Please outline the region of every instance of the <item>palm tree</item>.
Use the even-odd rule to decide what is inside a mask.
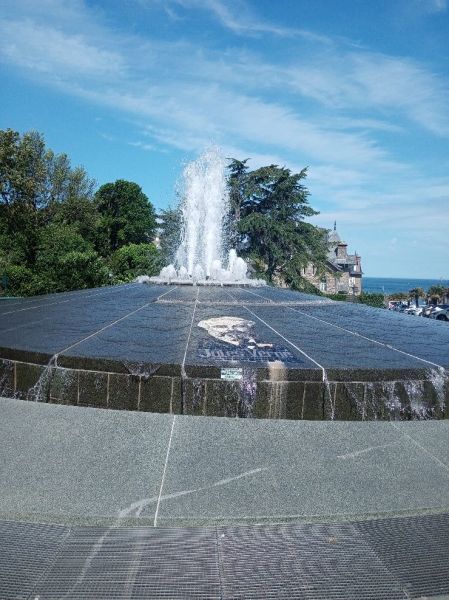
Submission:
[[[445,289],[444,286],[440,285],[434,285],[429,288],[427,295],[430,299],[433,304],[437,304],[441,299],[444,294]]]
[[[410,296],[414,297],[415,301],[415,306],[418,307],[419,303],[419,298],[421,297],[425,297],[425,293],[423,289],[418,287],[419,288],[415,288],[409,291]]]

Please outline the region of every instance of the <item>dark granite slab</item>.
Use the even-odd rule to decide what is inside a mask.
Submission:
[[[134,364],[147,365],[152,372],[161,375],[179,374],[180,368],[184,355],[190,329],[194,307],[190,304],[176,306],[176,311],[169,305],[152,303],[121,321],[60,354],[59,363],[68,366],[80,366],[85,358],[99,369],[114,370],[110,365],[111,361],[121,363],[128,367],[131,372]],[[105,361],[105,367],[101,366]]]
[[[416,317],[391,311],[347,303],[339,302],[327,306],[301,307],[300,310],[313,317],[321,319],[332,325],[345,328],[351,331],[389,345],[404,352],[435,363],[445,367],[449,367],[449,328],[448,323],[421,317]],[[298,306],[293,309],[299,310]]]

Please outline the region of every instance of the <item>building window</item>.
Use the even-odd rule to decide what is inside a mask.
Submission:
[[[322,280],[319,285],[319,288],[321,292],[326,292],[327,290],[327,285],[326,280]]]

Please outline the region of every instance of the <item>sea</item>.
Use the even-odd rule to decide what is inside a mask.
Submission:
[[[449,280],[439,279],[423,279],[401,278],[393,278],[367,277],[363,276],[362,281],[362,288],[365,293],[379,292],[387,295],[398,292],[407,292],[412,289],[420,287],[426,291],[433,285],[441,285],[445,287],[449,287]]]

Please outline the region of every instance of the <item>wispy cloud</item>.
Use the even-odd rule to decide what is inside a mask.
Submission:
[[[209,13],[226,29],[237,35],[246,35],[269,34],[281,37],[302,37],[311,41],[323,44],[327,44],[331,43],[330,38],[304,29],[282,26],[262,20],[250,10],[246,2],[236,0],[232,1],[214,0],[163,0],[163,6],[164,10],[170,10],[170,6],[177,6],[190,10],[201,10]],[[171,13],[175,18],[179,18],[178,13]],[[144,4],[146,0],[141,0]]]
[[[2,38],[0,49],[0,55],[4,61],[26,69],[32,72],[36,72],[60,79],[66,73],[75,76],[108,78],[112,75],[115,76],[125,70],[125,63],[122,55],[115,51],[102,48],[93,41],[89,41],[83,34],[70,35],[63,31],[33,22],[29,20],[19,21],[0,19],[0,34]]]
[[[447,11],[448,4],[447,0],[417,0],[419,4],[422,8],[428,12],[433,13],[438,13]]]
[[[96,105],[114,109],[138,123],[125,143],[145,151],[177,149],[187,152],[196,151],[215,140],[229,156],[252,157],[253,167],[270,162],[296,169],[309,165],[309,184],[315,197],[319,197],[323,212],[316,221],[328,226],[334,218],[360,230],[367,223],[387,228],[393,220],[398,230],[407,228],[419,237],[423,223],[442,238],[444,227],[449,228],[443,205],[449,201],[448,179],[432,175],[425,180],[415,177],[417,166],[398,153],[387,141],[407,137],[409,129],[415,127],[430,140],[449,138],[448,79],[412,58],[376,52],[309,31],[282,26],[262,20],[243,2],[225,2],[217,0],[168,0],[158,6],[173,12],[169,19],[186,19],[200,11],[205,12],[234,36],[263,35],[283,37],[284,55],[276,61],[267,54],[236,43],[224,48],[206,47],[191,39],[169,39],[118,32],[109,25],[108,17],[80,0],[69,0],[63,3],[53,0],[8,2],[0,20],[0,60],[26,76]],[[447,8],[443,0],[432,0],[440,12]],[[139,0],[144,7],[154,7],[154,1]]]

